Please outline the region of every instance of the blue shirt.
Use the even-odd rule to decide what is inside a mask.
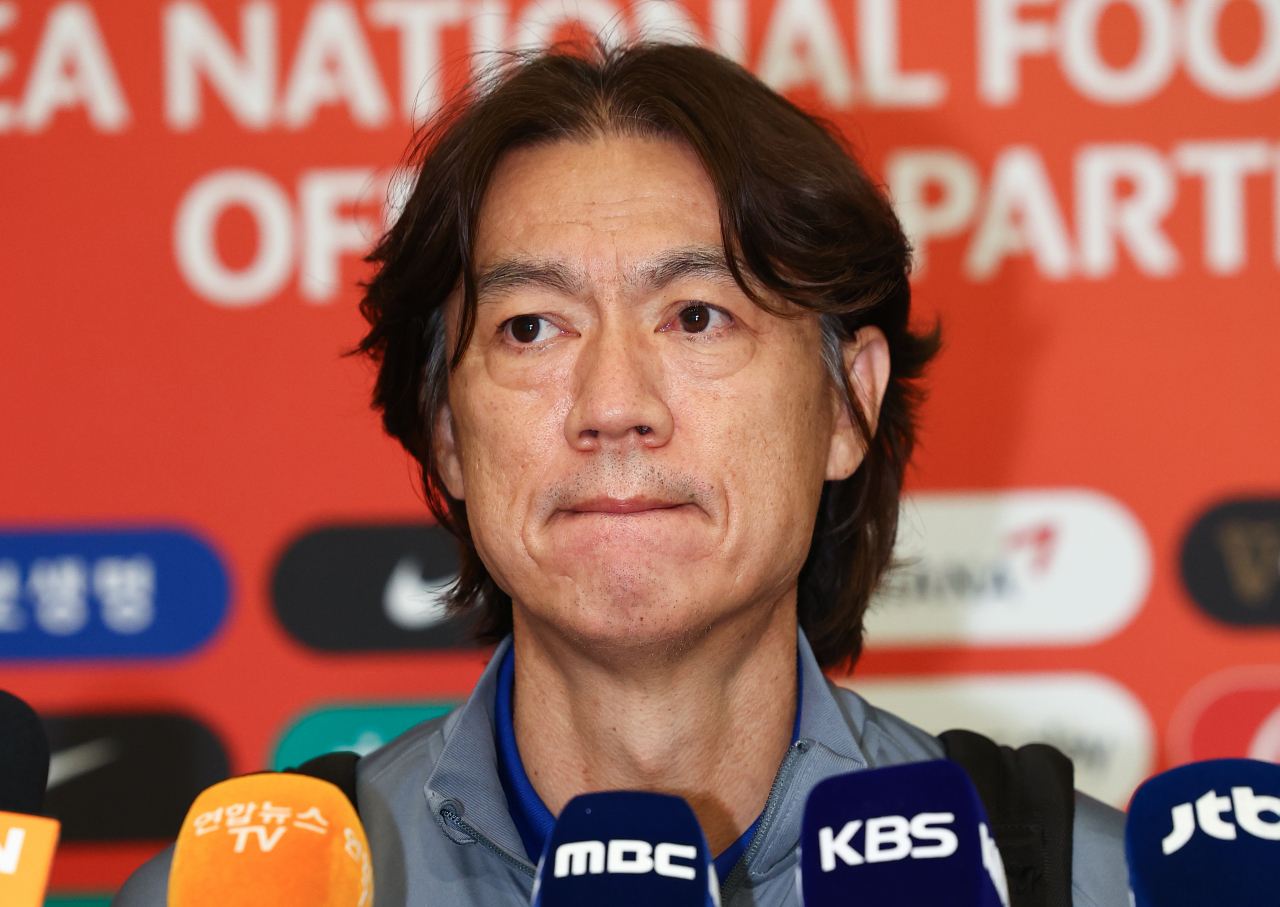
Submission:
[[[497,768],[500,781],[505,793],[511,817],[524,845],[530,861],[536,864],[553,829],[555,818],[534,789],[525,772],[515,739],[512,704],[514,676],[514,645],[507,650],[499,669],[495,705]],[[714,860],[717,877],[724,881],[745,852],[756,832],[760,822],[759,816],[744,833]],[[797,657],[797,704],[792,743],[798,741],[803,694],[801,662]]]

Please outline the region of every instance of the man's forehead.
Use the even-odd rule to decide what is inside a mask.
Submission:
[[[621,203],[633,198],[660,198],[664,187],[677,184],[686,189],[694,186],[715,196],[713,186],[700,159],[688,144],[675,138],[632,136],[613,133],[587,138],[569,138],[513,148],[503,153],[494,168],[486,190],[486,205],[494,193],[510,193],[513,187],[524,187],[524,200],[566,203],[586,197],[599,204]],[[542,178],[554,175],[568,178],[564,183],[549,186]],[[631,179],[619,181],[618,174],[624,174]],[[537,190],[554,189],[544,195]]]
[[[689,277],[733,282],[721,243],[719,208],[714,189],[696,156],[686,146],[670,140],[607,136],[589,140],[569,140],[513,150],[500,162],[486,193],[477,224],[476,284],[482,299],[527,286],[574,294],[600,281],[631,288],[661,287]]]
[[[477,253],[483,267],[487,258],[525,256],[562,258],[565,250],[600,256],[612,254],[647,259],[677,246],[717,244],[720,234],[719,206],[713,185],[695,155],[680,143],[659,139],[641,139],[618,136],[589,141],[563,141],[514,150],[505,155],[493,174],[477,217]]]

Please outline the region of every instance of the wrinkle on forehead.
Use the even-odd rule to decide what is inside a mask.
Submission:
[[[624,287],[647,292],[658,291],[681,279],[699,279],[728,284],[736,283],[721,247],[696,245],[663,252],[646,261],[628,264],[617,261],[617,271]],[[581,269],[557,260],[510,258],[491,263],[477,278],[477,294],[479,298],[498,296],[527,287],[534,287],[568,295],[580,295],[591,282],[589,275]]]
[[[696,220],[719,233],[719,206],[714,188],[699,158],[685,143],[664,137],[644,138],[609,134],[587,141],[572,139],[513,149],[500,160],[493,173],[480,212],[480,227],[505,235],[507,226],[520,221],[557,226],[577,226],[610,230],[605,221],[653,214],[656,209],[670,208],[689,224]],[[607,178],[613,163],[621,163],[629,174],[641,178],[617,180]],[[694,208],[703,208],[702,216],[694,215]]]

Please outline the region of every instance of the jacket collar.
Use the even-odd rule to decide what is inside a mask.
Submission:
[[[799,631],[798,642],[803,690],[799,737],[779,769],[758,830],[743,859],[726,884],[745,873],[754,884],[790,867],[788,858],[797,846],[805,802],[811,789],[827,777],[865,768],[870,764],[861,738],[867,715],[863,703],[856,697],[837,698],[818,664],[803,631]],[[433,816],[453,839],[465,844],[467,836],[441,822],[441,810],[450,804],[472,831],[480,835],[530,874],[534,871],[512,819],[497,770],[495,708],[499,668],[512,640],[509,635],[497,648],[467,702],[444,723],[446,742],[423,789]]]
[[[512,820],[497,769],[495,707],[499,670],[504,657],[513,642],[509,634],[498,646],[467,701],[444,727],[446,742],[424,787],[430,811],[448,835],[461,843],[466,843],[441,822],[441,810],[450,804],[464,822],[531,874],[534,868],[525,854],[524,846]]]

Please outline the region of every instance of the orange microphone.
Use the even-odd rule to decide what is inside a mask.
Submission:
[[[326,781],[299,774],[262,773],[231,779],[208,788],[195,799],[177,838],[169,876],[168,906],[179,907],[373,907],[373,877],[366,836],[355,810],[340,789]]]
[[[60,825],[56,820],[27,814],[0,812],[0,903],[7,907],[41,907],[59,835]]]

